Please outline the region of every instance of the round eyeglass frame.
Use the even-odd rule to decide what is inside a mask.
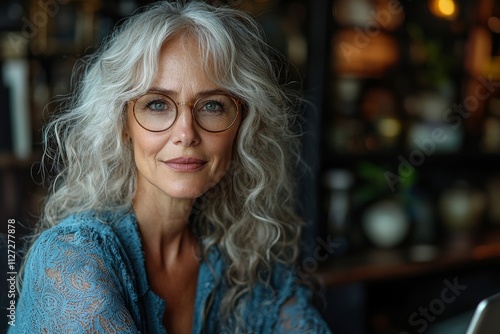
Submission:
[[[174,125],[177,120],[179,113],[179,106],[185,105],[190,107],[191,114],[196,123],[199,127],[205,131],[212,133],[218,133],[226,131],[232,127],[236,121],[240,112],[240,107],[243,103],[241,100],[230,94],[222,92],[217,92],[205,95],[197,99],[194,103],[190,102],[178,102],[163,92],[161,91],[153,90],[145,93],[134,99],[129,101],[132,105],[132,111],[135,119],[138,124],[144,129],[150,132],[161,132],[165,131],[169,129]],[[161,95],[165,97],[173,102],[176,108],[176,112],[174,120],[170,126],[164,129],[160,130],[151,130],[145,127],[141,124],[137,118],[135,106],[137,101],[144,96],[149,94],[157,94]],[[223,95],[228,97],[235,103],[236,107],[236,113],[234,119],[229,126],[221,130],[209,130],[203,127],[199,122],[197,118],[194,113],[194,110],[197,104],[203,99],[211,95]]]

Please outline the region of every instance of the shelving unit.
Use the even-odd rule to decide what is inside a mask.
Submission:
[[[56,104],[51,102],[56,98],[68,93],[71,71],[78,57],[99,38],[97,33],[101,31],[95,21],[97,9],[99,5],[99,0],[54,2],[29,0],[24,1],[4,1],[0,6],[2,21],[0,28],[0,64],[4,64],[1,72],[6,85],[0,112],[2,118],[3,134],[0,150],[0,218],[3,223],[12,218],[18,221],[17,236],[19,238],[18,247],[22,248],[23,236],[29,232],[36,220],[45,191],[39,170],[41,155],[41,133],[42,123],[49,117]],[[0,233],[6,233],[7,224],[1,224]],[[19,69],[14,73],[10,73],[15,69]]]
[[[409,323],[409,316],[422,305],[438,297],[443,280],[457,277],[468,284],[468,294],[446,309],[430,326],[464,314],[474,308],[479,299],[500,288],[497,283],[477,284],[482,278],[497,277],[500,252],[498,234],[500,218],[497,213],[500,157],[500,147],[497,139],[500,89],[493,81],[498,80],[499,30],[496,26],[500,7],[499,1],[441,1],[441,6],[455,4],[455,13],[447,16],[437,6],[440,1],[330,0],[324,16],[329,50],[325,63],[322,108],[318,129],[321,133],[318,215],[323,237],[328,236],[338,251],[321,263],[317,276],[324,282],[329,295],[327,306],[328,319],[337,333],[396,333],[418,330]],[[385,205],[387,200],[398,205],[399,211]]]
[[[436,16],[432,11],[433,0],[422,2],[364,1],[338,1],[330,1],[331,51],[327,64],[331,67],[326,71],[325,106],[322,113],[322,128],[321,168],[324,176],[332,170],[346,170],[352,174],[353,182],[349,189],[351,222],[329,222],[327,215],[330,195],[335,192],[324,180],[320,180],[321,220],[325,233],[339,233],[331,229],[331,225],[359,223],[367,206],[385,197],[411,196],[404,201],[426,201],[431,206],[432,216],[436,221],[436,234],[427,241],[432,242],[445,236],[447,231],[443,226],[439,205],[442,196],[456,181],[470,182],[469,186],[488,195],[483,187],[498,176],[494,167],[499,161],[495,131],[498,100],[500,93],[490,79],[497,75],[492,66],[480,70],[471,65],[485,58],[486,51],[471,49],[478,43],[475,31],[488,29],[489,44],[496,44],[497,34],[484,25],[498,5],[493,1],[453,1],[458,13],[447,19]],[[488,215],[485,208],[480,215],[482,224],[496,224],[499,217]],[[494,63],[496,54],[490,45],[489,64]],[[353,245],[353,253],[371,244],[365,241],[363,245]]]

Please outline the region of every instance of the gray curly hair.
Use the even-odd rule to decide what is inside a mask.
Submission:
[[[293,129],[297,128],[299,99],[280,83],[280,55],[267,45],[260,27],[250,15],[227,6],[214,6],[198,1],[155,2],[124,21],[98,52],[83,61],[82,72],[70,98],[47,124],[44,131],[45,154],[44,159],[55,172],[42,212],[38,232],[55,225],[63,218],[72,213],[90,210],[129,210],[136,190],[136,174],[131,145],[122,135],[126,125],[126,103],[149,89],[156,72],[160,49],[167,40],[175,35],[188,34],[196,38],[201,48],[206,67],[215,82],[245,102],[244,119],[240,127],[230,169],[219,183],[197,200],[193,209],[193,226],[204,242],[202,251],[206,254],[210,247],[216,245],[229,263],[226,277],[231,288],[223,300],[221,312],[225,316],[237,314],[242,305],[241,297],[261,278],[260,272],[269,270],[274,263],[292,264],[296,259],[302,222],[296,213],[294,173],[299,157],[299,137]]]

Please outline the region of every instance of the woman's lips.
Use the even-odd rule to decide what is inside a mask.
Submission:
[[[163,162],[171,168],[176,171],[183,171],[188,172],[195,171],[199,170],[203,168],[207,162],[204,160],[195,158],[187,157],[181,157],[179,158],[171,159]]]

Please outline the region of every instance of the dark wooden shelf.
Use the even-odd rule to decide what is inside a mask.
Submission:
[[[452,248],[435,249],[436,253],[424,261],[416,261],[412,255],[417,250],[412,248],[395,250],[370,250],[357,255],[348,256],[344,258],[333,258],[320,267],[315,276],[326,286],[335,286],[353,283],[370,282],[402,278],[428,274],[460,268],[490,263],[500,263],[500,233],[496,232],[491,234],[480,243],[471,246],[458,249]]]
[[[500,164],[500,154],[465,151],[454,153],[434,153],[425,157],[425,159],[421,166],[414,166],[418,168],[426,169],[431,168],[437,168],[444,169],[451,167],[454,169],[470,169],[491,170]],[[352,167],[362,162],[370,162],[378,164],[391,165],[397,166],[400,162],[398,159],[399,155],[408,160],[411,151],[398,151],[396,152],[370,153],[364,154],[349,154],[345,153],[339,154],[332,153],[322,157],[325,168],[343,168]]]
[[[32,166],[36,162],[40,161],[41,157],[41,152],[33,152],[30,157],[23,159],[19,158],[12,154],[8,153],[0,153],[0,171],[3,170],[20,168],[24,168]]]

